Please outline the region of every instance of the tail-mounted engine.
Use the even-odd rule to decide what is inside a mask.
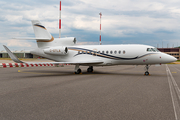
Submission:
[[[56,55],[67,55],[68,53],[68,48],[66,47],[61,46],[59,47],[53,47],[46,49],[43,50],[45,54]]]
[[[76,44],[76,38],[72,37],[68,37],[66,38],[59,38],[57,42],[59,44],[68,46],[72,46]]]

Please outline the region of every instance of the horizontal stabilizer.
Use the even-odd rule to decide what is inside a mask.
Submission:
[[[39,40],[37,41],[41,40],[43,41],[47,40],[48,41],[52,39],[50,38],[14,38],[12,39],[23,40]]]

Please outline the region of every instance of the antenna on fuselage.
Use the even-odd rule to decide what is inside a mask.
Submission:
[[[59,38],[61,38],[61,2],[60,0],[60,4],[59,15]]]

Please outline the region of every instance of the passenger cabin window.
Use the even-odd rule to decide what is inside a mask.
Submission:
[[[101,52],[104,54],[104,51]]]
[[[118,51],[114,51],[114,54],[118,53],[116,52]]]
[[[106,54],[110,53],[108,52],[110,51],[106,51]]]
[[[111,54],[114,52],[110,51],[110,55]]]
[[[121,51],[119,51],[119,54],[121,54]]]
[[[124,49],[123,54],[125,54],[125,50]]]

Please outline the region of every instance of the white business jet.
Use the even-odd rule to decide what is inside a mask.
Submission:
[[[25,39],[29,39],[36,40],[37,42],[38,48],[32,51],[30,53],[52,60],[56,62],[49,62],[47,63],[56,64],[70,64],[75,65],[74,73],[76,74],[80,74],[81,72],[80,66],[89,66],[87,70],[87,72],[93,72],[93,66],[102,66],[123,65],[145,65],[146,70],[145,75],[149,75],[148,68],[149,70],[150,65],[157,64],[163,64],[167,63],[174,62],[177,60],[176,58],[167,54],[161,52],[152,46],[144,45],[131,44],[121,45],[76,45],[76,38],[72,37],[64,38],[56,38],[56,40],[38,20],[32,20],[32,23],[35,35],[35,38],[23,38]],[[4,46],[6,50],[11,58],[11,59],[17,63],[23,63],[25,62],[19,60],[6,46]],[[30,63],[26,63],[28,64],[32,64],[32,62]],[[36,64],[38,63],[33,63]]]

